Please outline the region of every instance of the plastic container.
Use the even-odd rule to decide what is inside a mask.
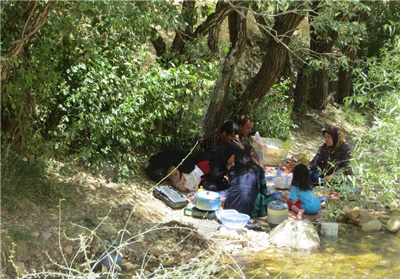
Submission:
[[[215,212],[216,214],[217,219],[222,222],[221,219],[221,215],[233,213],[240,213],[236,210],[232,209],[220,209]]]
[[[247,224],[251,217],[245,214],[232,212],[226,212],[222,211],[222,212],[218,214],[220,220],[226,228],[230,229],[234,229],[236,230],[244,228]]]
[[[288,211],[288,206],[285,201],[281,200],[276,200],[269,203],[268,206],[267,214],[268,218],[268,223],[273,226],[279,225],[279,224],[288,219],[288,215],[289,209]]]
[[[204,186],[199,186],[199,188],[197,192],[204,192],[205,191],[203,187]]]
[[[321,229],[320,231],[321,235],[332,236],[338,236],[338,223],[330,222],[325,222],[321,224]]]

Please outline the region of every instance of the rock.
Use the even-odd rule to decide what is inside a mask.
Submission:
[[[376,217],[372,215],[365,211],[360,214],[359,223],[358,223],[360,227],[364,225],[363,224],[368,222],[371,221],[376,221],[377,219]]]
[[[100,230],[104,232],[109,235],[117,235],[118,231],[118,230],[114,228],[114,227],[109,224],[104,223],[104,224],[101,225]]]
[[[51,238],[52,234],[48,232],[44,231],[41,233],[41,239],[44,241],[46,241]]]
[[[397,216],[393,215],[387,223],[386,225],[388,230],[391,232],[395,232],[393,233],[400,231],[400,216]]]
[[[24,275],[26,272],[25,266],[23,262],[20,262],[16,261],[18,262],[14,262],[15,267],[17,272],[19,276]]]
[[[355,220],[358,219],[361,213],[361,208],[359,207],[355,207],[350,211],[348,212],[348,216],[351,220]]]
[[[31,233],[30,235],[32,236],[30,237],[37,238],[40,236],[40,232],[36,231],[32,232]]]
[[[382,225],[380,221],[378,220],[372,220],[367,222],[362,225],[362,230],[364,231],[371,232],[376,231],[380,231],[382,227]]]
[[[138,267],[135,265],[129,262],[124,262],[122,265],[126,271],[134,271],[136,269],[140,269],[140,267]]]
[[[71,256],[73,252],[73,250],[72,246],[67,246],[64,248],[64,252],[67,256]]]
[[[320,247],[320,240],[317,232],[311,222],[307,220],[286,220],[280,224],[269,232],[268,240],[274,245],[278,247],[285,247],[295,249],[302,249],[309,250]]]

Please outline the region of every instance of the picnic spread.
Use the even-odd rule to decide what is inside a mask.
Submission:
[[[196,218],[211,220],[217,220],[229,229],[254,228],[254,217],[242,213],[237,210],[224,208],[225,202],[230,189],[219,191],[212,191],[204,190],[202,183],[202,178],[204,167],[200,165],[188,166],[186,163],[186,169],[193,171],[179,175],[179,170],[164,166],[163,168],[173,172],[167,178],[173,178],[160,184],[164,186],[156,186],[153,191],[155,197],[159,198],[172,208],[183,210],[184,215]],[[283,142],[277,139],[261,138],[257,132],[254,137],[253,146],[255,151],[259,152],[264,164],[265,182],[266,189],[265,196],[270,199],[267,208],[265,216],[259,217],[266,219],[270,227],[275,227],[287,219],[298,220],[296,212],[289,210],[287,203],[282,197],[286,197],[289,195],[293,177],[293,168],[300,163],[306,163],[308,159],[306,154],[287,155],[290,147],[290,141]],[[331,193],[328,189],[321,186],[317,186],[313,190],[324,209],[331,198]],[[315,214],[303,214],[301,220],[307,219],[312,221],[315,226],[319,226],[322,220],[317,213]],[[169,154],[168,155],[176,160],[182,159],[182,155],[178,156]],[[169,162],[173,166],[178,165],[178,162]],[[165,191],[161,191],[162,187],[167,187]]]

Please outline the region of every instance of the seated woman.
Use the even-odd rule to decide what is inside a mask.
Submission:
[[[335,126],[331,126],[324,130],[323,134],[325,138],[325,142],[318,150],[318,151],[312,160],[308,163],[308,167],[310,171],[311,179],[313,183],[317,183],[321,178],[325,181],[329,181],[335,176],[341,173],[348,175],[352,174],[351,170],[349,167],[349,162],[351,158],[351,149],[349,144],[345,141],[343,133]]]
[[[234,156],[239,149],[237,146],[230,142],[226,141],[222,141],[210,152],[205,154],[198,159],[196,164],[200,169],[203,173],[200,184],[205,189],[211,191],[220,191],[225,190],[229,188],[229,184],[226,176],[228,172],[228,168],[233,162]]]
[[[251,217],[261,217],[266,215],[267,206],[270,201],[275,200],[274,196],[268,198],[264,195],[267,194],[266,182],[264,169],[254,162],[250,153],[250,150],[239,150],[235,156],[235,165],[229,170],[228,175],[230,186],[224,205],[224,209],[234,209],[241,213],[249,215]]]
[[[321,203],[316,195],[313,190],[312,183],[310,176],[309,171],[306,165],[300,163],[295,166],[293,170],[293,177],[292,184],[290,190],[289,196],[287,197],[283,195],[280,197],[285,200],[286,200],[290,210],[291,210],[297,213],[297,219],[301,220],[304,213],[308,215],[312,215],[317,213],[321,208]]]

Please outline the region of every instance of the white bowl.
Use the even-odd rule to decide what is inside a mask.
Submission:
[[[238,230],[236,229],[241,229],[246,226],[249,220],[250,220],[250,216],[249,216],[245,214],[234,212],[226,212],[224,213],[223,211],[219,213],[219,219],[223,224],[223,225],[229,229],[233,229]]]

